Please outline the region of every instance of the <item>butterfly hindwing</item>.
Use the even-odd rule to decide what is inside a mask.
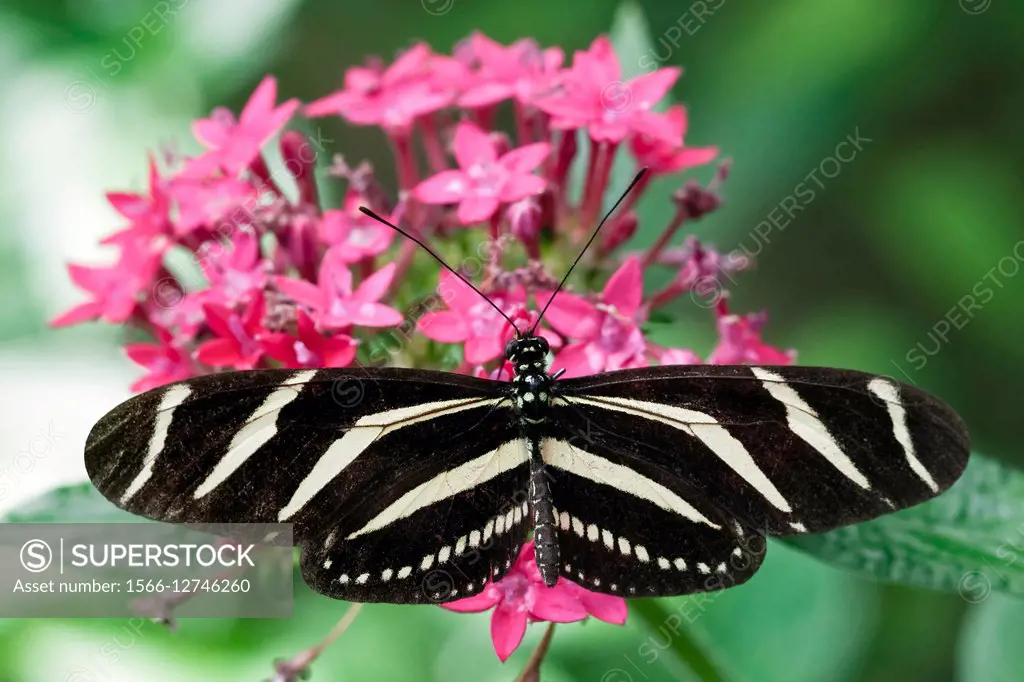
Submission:
[[[765,550],[763,538],[716,507],[697,489],[685,482],[655,471],[642,472],[625,466],[626,458],[604,446],[581,438],[564,439],[548,438],[542,446],[556,511],[562,575],[590,590],[623,596],[675,595],[718,590],[747,581],[759,567]]]
[[[303,579],[317,591],[336,598],[359,602],[439,603],[477,594],[489,579],[501,578],[515,560],[530,531],[526,490],[529,471],[526,445],[520,438],[513,438],[468,466],[452,470],[405,492],[387,489],[352,513],[325,537],[307,543],[302,558]]]

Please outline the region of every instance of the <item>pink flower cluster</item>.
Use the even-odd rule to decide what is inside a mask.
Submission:
[[[141,391],[173,381],[227,369],[341,367],[380,361],[381,338],[402,338],[382,355],[412,366],[439,366],[481,376],[502,375],[502,348],[513,331],[470,287],[436,266],[417,246],[357,210],[363,205],[423,239],[471,279],[522,328],[533,323],[563,273],[622,186],[611,180],[614,161],[622,153],[649,171],[611,217],[567,287],[554,299],[539,330],[552,344],[555,368],[577,375],[658,363],[686,364],[702,362],[692,349],[656,345],[645,333],[645,324],[654,309],[696,303],[714,313],[720,341],[705,357],[708,363],[787,363],[793,356],[761,341],[762,315],[736,315],[727,308],[727,282],[749,263],[739,254],[722,254],[690,237],[679,247],[669,244],[680,228],[716,208],[727,165],[706,188],[691,181],[672,195],[676,214],[650,249],[633,254],[623,250],[638,228],[637,202],[650,188],[650,180],[714,161],[716,148],[686,146],[687,116],[683,106],[657,107],[681,73],[667,67],[625,82],[609,39],[601,36],[567,63],[562,51],[523,39],[505,47],[476,32],[445,56],[417,43],[388,67],[377,60],[346,70],[343,89],[305,105],[295,98],[279,103],[275,78],[261,81],[238,116],[221,107],[192,125],[202,153],[150,159],[148,187],[143,192],[106,195],[125,225],[102,242],[118,250],[112,266],[69,265],[69,275],[89,298],[51,321],[59,327],[98,319],[139,329],[150,340],[126,345],[125,353],[146,372],[132,387]],[[351,125],[379,127],[393,149],[399,186],[390,192],[379,183],[370,164],[324,163],[325,148],[287,125],[294,116],[339,116]],[[339,208],[322,207],[317,180],[345,181],[345,196]],[[525,620],[508,614],[498,653],[508,655]],[[663,288],[644,294],[644,275],[654,269],[675,273]],[[510,104],[515,133],[507,134],[494,126],[501,108]],[[268,145],[274,139],[286,172],[272,173]],[[441,305],[415,307],[435,282]],[[530,617],[549,618],[541,597]],[[572,168],[578,166],[582,190],[571,187]],[[488,587],[487,600],[512,586]],[[590,291],[583,283],[605,281],[600,291]]]

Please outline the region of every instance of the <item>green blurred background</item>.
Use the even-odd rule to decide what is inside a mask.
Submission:
[[[119,331],[95,326],[52,332],[45,321],[79,299],[63,272],[64,261],[101,258],[96,241],[119,224],[102,191],[145,187],[145,152],[171,142],[191,150],[188,123],[220,103],[237,110],[264,73],[278,75],[282,96],[311,100],[337,88],[344,69],[375,53],[387,59],[419,37],[441,52],[476,28],[505,43],[525,35],[572,52],[613,27],[626,70],[636,76],[655,60],[687,69],[672,97],[690,107],[689,144],[717,144],[734,162],[724,208],[692,230],[720,247],[758,252],[757,269],[737,278],[735,310],[770,309],[767,341],[798,350],[800,363],[844,366],[884,373],[933,391],[962,411],[979,452],[1024,466],[1018,434],[1024,373],[1024,273],[1021,112],[1024,107],[1024,5],[1007,0],[814,0],[677,2],[649,0],[618,11],[614,0],[487,2],[468,0],[341,2],[290,0],[77,0],[5,2],[0,8],[0,152],[4,181],[0,186],[0,362],[4,371],[0,509],[5,510],[60,482],[84,480],[80,451],[90,424],[126,394],[135,372],[118,351]],[[705,601],[663,600],[623,628],[597,623],[559,627],[545,670],[551,680],[696,680],[679,654],[689,643],[703,647],[739,680],[751,682],[996,682],[1024,679],[1023,604],[993,597],[973,607],[955,596],[877,585],[826,566],[786,547],[776,545],[755,581]],[[293,621],[190,621],[175,635],[149,623],[134,633],[119,622],[0,621],[0,681],[259,680],[271,675],[270,659],[292,655],[322,637],[345,607],[301,589]],[[372,606],[314,668],[314,680],[512,680],[542,633],[536,625],[513,660],[501,667],[490,649],[486,617],[455,615],[433,608]],[[370,158],[386,181],[394,175],[381,132],[317,120],[330,148],[353,160]],[[708,316],[692,313],[669,331],[704,355],[713,341]],[[784,229],[763,226],[803,181],[815,195]],[[12,472],[10,463],[41,432],[52,436],[29,470]],[[834,163],[837,143],[857,134],[870,140],[848,161]],[[661,225],[649,219],[636,243],[651,242]],[[967,294],[981,307],[955,311]]]

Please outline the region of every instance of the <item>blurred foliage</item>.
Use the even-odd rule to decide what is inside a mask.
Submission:
[[[1012,249],[1024,239],[1020,114],[1024,101],[1022,73],[1024,5],[1006,0],[946,0],[918,4],[873,0],[697,1],[646,0],[622,12],[614,36],[632,75],[642,72],[644,55],[687,69],[672,97],[690,107],[690,143],[718,145],[734,162],[723,208],[692,231],[723,248],[744,248],[758,255],[758,268],[737,278],[735,309],[770,309],[769,342],[798,349],[800,363],[837,365],[885,373],[935,392],[963,413],[978,449],[1024,467],[1017,434],[1024,374],[1024,280]],[[625,629],[598,623],[558,627],[545,670],[545,680],[697,680],[687,663],[700,650],[706,674],[753,682],[1000,682],[1020,679],[1024,650],[1015,643],[1024,619],[1024,604],[998,596],[969,607],[958,596],[878,584],[845,573],[777,544],[755,580],[694,606],[696,598],[637,603]],[[443,51],[476,28],[505,43],[524,35],[573,51],[613,25],[615,0],[574,3],[457,1],[440,17],[425,12],[444,3],[386,0],[371,3],[281,2],[247,41],[231,28],[258,14],[256,4],[211,0],[169,0],[178,11],[132,47],[129,37],[160,2],[85,0],[7,0],[0,21],[11,46],[0,55],[0,66],[15,52],[27,64],[69,64],[72,76],[94,84],[103,105],[124,92],[188,119],[221,104],[238,109],[265,72],[279,76],[283,95],[311,99],[337,88],[344,69],[373,53],[387,59],[419,37]],[[373,606],[316,665],[317,679],[513,679],[543,632],[532,627],[523,648],[502,668],[489,648],[486,619],[429,608]],[[120,665],[85,679],[118,679],[148,651],[166,653],[148,668],[172,679],[259,679],[269,674],[271,657],[292,655],[322,638],[344,607],[301,590],[293,621],[189,621],[174,635],[151,625]],[[65,679],[59,647],[72,651],[66,623],[0,621],[0,679]],[[9,219],[0,235],[1,341],[44,334],[44,295],[23,285],[34,264],[19,245],[20,226]],[[380,133],[320,119],[310,126],[350,160],[370,158],[386,182],[394,178],[386,143]],[[106,112],[124,131],[124,143],[109,154],[138,160],[120,185],[141,187],[145,148],[188,135],[186,126],[137,129],[132,118],[117,110]],[[705,354],[709,349],[708,320],[683,312],[657,330]],[[637,245],[653,241],[671,210],[662,191],[647,199]],[[72,624],[87,657],[124,624],[99,621]],[[784,228],[768,223],[803,182],[816,192]],[[848,162],[829,162],[841,140],[858,135],[871,140]],[[109,344],[104,332],[74,331],[64,338]],[[116,49],[123,69],[114,78],[100,65]],[[14,216],[20,198],[0,189],[5,214]],[[636,45],[644,30],[624,21],[646,21],[652,44]],[[982,306],[965,313],[954,308],[969,294]],[[1015,510],[994,509],[1008,525]],[[687,616],[675,634],[673,613]],[[998,287],[989,273],[1003,263]],[[976,288],[987,284],[993,295],[983,299]]]

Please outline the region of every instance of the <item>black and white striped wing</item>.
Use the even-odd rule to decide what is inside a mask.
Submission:
[[[561,381],[551,421],[588,434],[587,438],[636,477],[644,472],[678,494],[700,495],[724,514],[767,535],[819,532],[866,520],[928,500],[949,487],[963,472],[969,453],[968,434],[954,410],[924,392],[891,379],[854,371],[811,367],[663,366]]]
[[[579,415],[566,415],[558,421],[560,431],[567,426],[576,434],[569,438],[550,437],[543,442],[542,450],[554,502],[563,575],[587,589],[627,597],[686,594],[722,589],[745,582],[759,568],[764,554],[764,538],[712,502],[705,493],[683,479],[636,460],[587,435],[587,426]]]
[[[126,510],[153,519],[182,523],[293,523],[295,543],[305,545],[304,574],[313,587],[333,597],[365,601],[413,602],[430,600],[439,590],[422,590],[429,570],[460,560],[461,572],[450,570],[452,590],[478,590],[490,573],[503,571],[525,536],[522,512],[508,511],[512,491],[525,489],[528,476],[527,451],[500,383],[447,373],[410,370],[262,370],[211,375],[161,387],[127,400],[99,421],[87,439],[85,460],[90,479],[102,494]],[[477,520],[496,518],[500,511],[503,525],[488,529]]]

